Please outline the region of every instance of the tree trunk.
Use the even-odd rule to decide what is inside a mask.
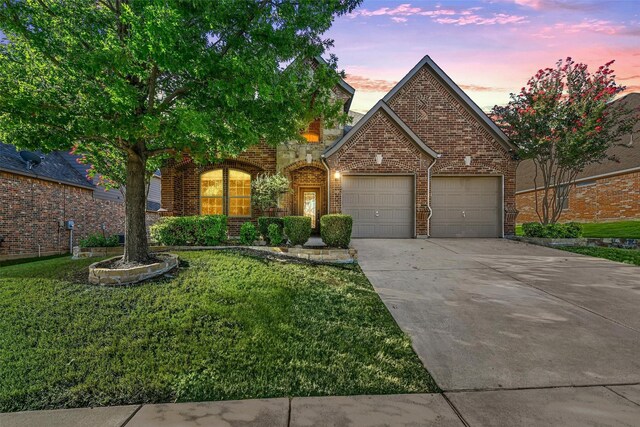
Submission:
[[[146,212],[146,189],[145,185],[146,161],[143,156],[131,151],[128,155],[127,161],[126,178],[125,203],[126,208],[125,241],[124,262],[135,262],[144,263],[149,260],[148,244],[145,218]]]

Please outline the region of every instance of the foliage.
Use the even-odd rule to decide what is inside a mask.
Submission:
[[[271,243],[270,242],[269,235],[269,226],[272,224],[277,224],[281,231],[283,230],[284,226],[284,220],[280,217],[258,217],[258,228],[260,233],[267,244]]]
[[[290,183],[288,179],[283,175],[278,173],[273,175],[261,174],[252,181],[252,204],[263,212],[271,208],[277,208],[281,196],[290,192],[291,192]]]
[[[361,271],[334,267],[284,263],[242,256],[230,251],[179,252],[180,259],[190,267],[180,269],[176,277],[136,286],[115,289],[91,286],[73,281],[76,276],[86,280],[88,267],[95,259],[70,260],[70,257],[0,268],[0,412],[25,410],[183,401],[201,401],[300,396],[381,394],[434,392],[438,390],[411,347],[410,339],[401,331]]]
[[[640,251],[636,249],[606,248],[608,247],[558,247],[558,249],[580,254],[601,258],[633,265],[640,266]]]
[[[586,238],[617,238],[640,239],[640,221],[613,221],[615,222],[591,223],[580,223],[583,231],[582,236]],[[516,225],[516,235],[523,235],[522,229],[522,225]]]
[[[321,237],[324,243],[330,247],[344,248],[348,248],[351,239],[353,219],[350,215],[336,214],[329,214],[327,215],[323,215],[320,220],[320,227]]]
[[[284,222],[284,233],[292,246],[301,245],[307,242],[311,234],[311,218],[304,216],[287,216],[283,218]]]
[[[96,233],[87,236],[79,241],[79,245],[84,248],[93,247],[116,247],[120,245],[118,235],[112,235],[108,237],[101,233]]]
[[[267,233],[269,237],[268,243],[274,246],[280,246],[284,241],[283,228],[279,224],[275,223],[271,223],[268,227],[268,231]]]
[[[0,29],[7,41],[0,44],[0,140],[26,149],[57,150],[77,150],[93,168],[92,172],[125,186],[127,210],[125,260],[144,261],[149,257],[145,224],[145,184],[150,172],[165,158],[187,154],[200,163],[233,156],[262,141],[269,144],[302,139],[299,133],[314,117],[343,122],[348,118],[331,91],[338,83],[337,60],[333,54],[327,61],[314,61],[334,42],[322,37],[336,17],[352,12],[361,0],[288,2],[246,1],[196,1],[78,0],[70,2],[9,0],[0,3]]]
[[[150,228],[151,237],[160,244],[170,246],[217,246],[226,240],[227,236],[227,217],[223,215],[204,215],[200,216],[170,217],[163,218]]]
[[[582,228],[581,224],[573,222],[562,224],[558,223],[550,224],[543,224],[535,222],[523,223],[522,228],[525,237],[546,238],[578,238],[582,236]]]
[[[536,171],[533,187],[543,186],[542,199],[539,203],[536,190],[536,211],[541,222],[545,224],[557,222],[561,215],[565,201],[578,174],[588,165],[600,162],[607,158],[607,150],[619,142],[620,136],[631,131],[633,123],[637,119],[623,103],[614,106],[609,104],[625,87],[617,85],[611,67],[613,61],[608,62],[593,73],[589,72],[586,65],[567,57],[566,61],[558,61],[555,68],[540,69],[516,95],[512,93],[510,102],[505,106],[495,106],[493,110],[494,117],[510,139],[519,147],[518,157],[533,161]]]
[[[253,244],[258,237],[258,234],[255,226],[252,222],[248,221],[243,224],[240,229],[240,234],[239,239],[241,244],[249,246]]]

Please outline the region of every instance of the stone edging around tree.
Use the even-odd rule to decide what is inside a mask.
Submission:
[[[130,268],[101,268],[106,265],[121,257],[119,256],[115,257],[92,264],[89,268],[89,282],[97,285],[114,286],[134,284],[152,278],[157,277],[177,267],[179,261],[177,255],[167,253],[153,254],[162,260],[161,262]]]

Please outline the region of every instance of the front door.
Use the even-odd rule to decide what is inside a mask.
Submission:
[[[298,211],[300,215],[310,217],[311,219],[311,227],[314,232],[317,232],[319,223],[320,195],[320,190],[316,187],[303,187],[299,189],[298,206]]]

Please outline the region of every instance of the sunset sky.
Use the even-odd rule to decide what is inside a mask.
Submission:
[[[548,0],[422,1],[365,0],[362,6],[350,15],[338,19],[327,35],[336,41],[332,52],[338,56],[340,67],[347,72],[347,81],[357,89],[352,109],[364,113],[377,101],[427,53],[482,109],[489,110],[493,105],[506,103],[510,92],[518,91],[538,69],[553,66],[558,59],[570,56],[579,62],[584,62],[594,69],[613,58],[618,83],[628,86],[627,92],[640,92],[640,0],[606,1]]]

